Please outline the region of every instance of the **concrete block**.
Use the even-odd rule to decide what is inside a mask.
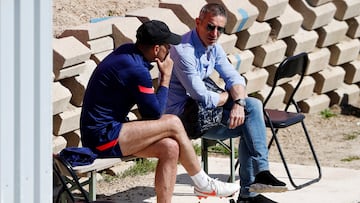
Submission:
[[[114,48],[114,42],[112,37],[111,36],[108,36],[100,38],[92,40],[91,40],[87,42],[91,51],[92,54],[100,53],[106,51],[113,50]]]
[[[67,37],[58,39],[53,39],[53,72],[56,73],[60,71],[60,69],[70,66],[72,66],[83,62],[89,59],[91,52],[89,48],[88,48],[79,41],[74,37],[70,36],[71,37]]]
[[[333,19],[330,23],[316,30],[319,36],[319,38],[317,42],[317,46],[320,47],[326,47],[337,43],[344,39],[345,39],[346,33],[348,29],[348,24],[344,21],[340,21]]]
[[[315,7],[326,3],[329,2],[334,1],[332,0],[307,0],[307,1],[311,6]]]
[[[251,69],[254,58],[254,54],[249,50],[246,50],[242,51],[239,49],[235,48],[234,52],[228,55],[227,57],[229,61],[240,74],[242,74],[250,70]]]
[[[272,29],[271,34],[270,34],[272,38],[277,39],[283,39],[283,38],[291,36],[298,32],[304,20],[301,14],[296,11],[289,5],[287,5],[284,11],[279,17],[269,20],[269,23]]]
[[[247,29],[251,27],[256,21],[256,19],[259,14],[259,12],[257,8],[252,4],[248,1],[228,0],[207,0],[208,4],[213,2],[223,4],[227,11],[227,15],[228,15],[226,28],[225,32],[229,34],[233,34]]]
[[[360,60],[355,60],[348,63],[343,64],[342,66],[346,73],[345,72],[345,77],[344,82],[348,84],[351,84],[360,82]]]
[[[339,20],[346,20],[360,15],[360,1],[358,0],[334,0],[333,3],[336,7],[336,9],[335,18]]]
[[[92,54],[90,58],[91,60],[95,61],[96,64],[98,64],[107,56],[114,51],[112,50],[108,50],[110,51],[99,52],[101,53]]]
[[[280,63],[284,58],[287,46],[285,42],[282,40],[276,40],[278,41],[273,41],[267,42],[267,43],[260,46],[256,47],[251,50],[255,56],[254,61],[254,65],[260,67],[264,67],[278,63]]]
[[[157,65],[158,64],[154,62],[152,63],[153,67],[150,71],[151,78],[154,80],[158,78],[159,76],[159,70]]]
[[[79,129],[80,117],[81,112],[81,108],[69,105],[69,108],[65,111],[54,116],[53,117],[53,131],[54,135],[62,135],[69,132]]]
[[[302,112],[307,113],[317,113],[323,111],[323,110],[328,108],[330,103],[330,99],[326,94],[322,94],[320,95],[314,95],[311,97],[305,100],[299,102],[299,106]]]
[[[74,130],[76,131],[72,131],[64,134],[62,136],[66,139],[67,143],[66,147],[80,147],[82,146],[81,139],[80,130]]]
[[[271,0],[250,0],[251,3],[255,5],[258,9],[259,10],[259,14],[257,18],[258,21],[263,22],[261,21],[266,21],[279,16],[283,13],[285,9],[288,4],[288,0],[279,0],[275,1]]]
[[[319,48],[321,49],[316,49],[316,50],[308,54],[308,64],[307,69],[305,74],[308,75],[318,72],[324,69],[328,66],[330,58],[330,53],[329,49],[325,48]]]
[[[112,36],[114,43],[114,48],[116,48],[125,43],[135,43],[136,41],[136,32],[138,28],[142,24],[140,20],[138,18],[134,17],[120,17],[118,18],[114,18],[110,19],[112,23]]]
[[[316,43],[318,39],[318,35],[317,35],[316,31],[308,31],[300,28],[299,32],[292,36],[284,39],[287,45],[287,50],[285,55],[290,56],[298,54],[302,52],[308,52],[306,53],[313,51],[316,46]]]
[[[81,62],[81,63],[71,66],[63,68],[59,70],[56,71],[58,72],[54,72],[55,77],[54,80],[54,81],[58,81],[66,78],[73,77],[82,73],[86,67],[86,63],[85,62]]]
[[[148,7],[146,8],[140,9],[130,12],[126,13],[126,16],[133,17],[138,17],[141,22],[145,22],[151,20],[160,20],[166,23],[171,31],[180,35],[184,34],[190,30],[189,27],[180,21],[180,20],[174,13],[171,9],[162,8]]]
[[[284,109],[285,107],[284,100],[286,92],[285,91],[281,86],[276,86],[278,87],[275,87],[274,91],[271,97],[268,101],[265,107],[268,109]],[[270,92],[271,91],[271,87],[267,85],[265,85],[265,87],[254,95],[254,96],[263,102],[265,102],[264,101]]]
[[[60,136],[54,136],[53,134],[52,139],[52,150],[53,154],[59,154],[62,149],[66,148],[67,143],[64,137]]]
[[[249,28],[240,32],[236,33],[238,40],[237,38],[236,47],[237,47],[242,50],[251,48],[262,45],[262,44],[266,43],[267,40],[271,31],[271,28],[269,24],[265,22],[260,23],[258,22],[254,22],[252,26]]]
[[[71,93],[67,88],[60,84],[60,82],[53,82],[52,85],[52,103],[53,115],[58,114],[65,111],[66,110],[68,106],[72,95],[71,94]]]
[[[294,100],[297,102],[308,98],[311,97],[314,92],[315,82],[315,80],[310,76],[305,76],[300,86],[294,96]],[[290,97],[292,92],[296,86],[300,78],[298,77],[293,80],[289,81],[289,82],[282,85],[286,93],[286,95],[284,99],[284,101],[286,104]]]
[[[360,41],[357,39],[346,39],[336,44],[328,47],[331,53],[330,60],[330,64],[335,66],[339,65],[355,60],[359,54],[360,46]]]
[[[82,106],[83,99],[86,87],[91,76],[96,67],[96,63],[92,60],[88,60],[86,63],[87,66],[84,72],[78,76],[61,80],[61,84],[63,85],[71,91],[72,95],[70,102],[73,105],[78,107]]]
[[[211,75],[209,76],[220,88],[225,89],[225,83],[223,79],[222,79],[217,71],[213,71]]]
[[[158,4],[160,8],[164,8],[171,9],[180,20],[182,22],[186,25],[191,29],[195,28],[196,24],[195,25],[195,20],[199,15],[199,13],[201,9],[207,2],[204,0],[198,0],[189,2],[185,2],[182,0],[160,0],[162,1]]]
[[[329,23],[333,18],[335,14],[336,10],[336,9],[335,5],[331,2],[314,7],[310,6],[307,2],[306,0],[289,0],[290,5],[297,11],[302,14],[304,20],[302,25],[304,29],[309,30],[311,30],[319,28]]]
[[[315,79],[316,83],[314,88],[314,92],[321,94],[329,92],[338,88],[343,82],[345,76],[345,72],[342,68],[338,66],[333,66],[335,67],[328,67],[321,71],[313,74],[312,77]]]
[[[354,39],[360,37],[360,14],[359,16],[349,19],[346,21],[349,27],[348,31],[347,32],[347,36],[348,36]]]
[[[247,82],[246,90],[248,94],[249,94],[262,90],[265,86],[268,77],[268,73],[265,69],[261,68],[254,68],[253,70],[249,71],[242,75],[245,77],[245,78]]]
[[[233,52],[235,48],[235,46],[237,39],[236,35],[230,35],[223,33],[225,34],[220,35],[219,40],[218,38],[218,43],[221,45],[225,52],[226,53],[228,54]]]
[[[66,37],[73,36],[85,45],[86,45],[88,41],[92,40],[106,36],[108,36],[112,34],[112,25],[105,20],[106,21],[102,21],[95,23],[89,23],[83,24],[66,29],[60,36],[61,38]]]
[[[360,91],[359,87],[355,84],[348,84],[342,83],[342,85],[337,89],[326,94],[329,96],[330,100],[330,106],[337,105],[339,105],[341,102],[344,96],[344,95],[348,95],[348,103],[356,106],[357,104],[358,106],[358,102]]]

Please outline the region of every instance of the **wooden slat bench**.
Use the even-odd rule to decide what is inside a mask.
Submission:
[[[53,170],[56,170],[60,174],[63,179],[65,183],[63,190],[64,191],[58,195],[60,195],[67,190],[68,193],[72,191],[77,189],[86,196],[88,196],[84,198],[90,201],[96,201],[96,173],[103,170],[110,168],[122,162],[123,161],[127,161],[132,160],[137,158],[133,156],[129,156],[121,158],[97,158],[93,163],[89,165],[72,167],[69,163],[58,155],[53,155]],[[89,188],[88,192],[82,187],[87,186],[87,184]],[[82,179],[80,183],[80,178]]]

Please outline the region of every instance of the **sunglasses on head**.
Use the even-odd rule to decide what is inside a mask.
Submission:
[[[207,31],[210,31],[208,32],[213,31],[214,31],[216,28],[219,33],[224,33],[225,31],[225,27],[216,26],[209,23],[207,25]]]

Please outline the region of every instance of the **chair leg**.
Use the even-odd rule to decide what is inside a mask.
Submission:
[[[235,182],[235,164],[234,166],[235,155],[234,138],[229,138],[229,140],[230,144],[228,145],[222,141],[221,140],[217,140],[217,144],[218,143],[224,147],[229,153],[230,151],[230,175],[228,179],[228,182]]]
[[[320,180],[322,175],[321,172],[321,168],[314,149],[312,145],[311,141],[305,126],[303,122],[302,121],[302,126],[304,131],[309,145],[314,159],[318,170],[318,177],[299,185],[296,184],[293,179],[289,169],[280,145],[279,141],[277,137],[277,130],[274,130],[271,126],[271,130],[273,134],[272,139],[274,139],[275,142],[277,147],[282,161],[284,166],[290,182],[295,189],[300,189],[304,187],[319,181]],[[271,145],[270,144],[270,142],[268,147],[270,150]]]
[[[88,196],[89,194],[89,200],[91,201],[95,201],[96,199],[96,171],[92,171],[90,175],[89,184],[89,191]]]
[[[232,138],[230,138],[230,176],[228,182],[235,182],[235,166],[234,162],[235,158],[235,154],[234,139]]]
[[[223,146],[226,150],[230,152],[230,175],[228,179],[228,182],[235,182],[235,172],[236,168],[234,163],[235,157],[235,152],[234,139],[232,138],[230,138],[230,144],[228,145],[223,142],[220,140],[216,140],[216,142]],[[201,141],[201,157],[202,167],[207,174],[208,172],[208,152],[209,142],[210,140],[205,139],[207,138],[202,138]]]
[[[205,172],[208,173],[208,145],[207,140],[205,138],[201,138],[201,157],[202,167]]]

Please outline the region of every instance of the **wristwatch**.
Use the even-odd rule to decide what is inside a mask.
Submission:
[[[233,102],[243,107],[247,106],[246,105],[246,103],[245,99],[238,99]]]

